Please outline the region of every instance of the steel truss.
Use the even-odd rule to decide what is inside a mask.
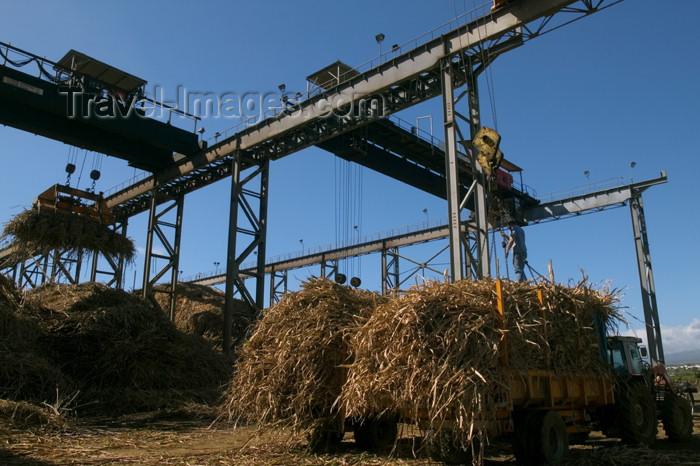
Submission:
[[[283,270],[278,272],[274,270],[270,273],[270,306],[277,304],[288,291],[288,270]]]
[[[123,284],[126,261],[126,257],[119,255],[106,254],[98,251],[93,251],[92,256],[92,261],[90,275],[90,282],[97,282],[99,277],[105,277],[105,286],[112,287],[119,289],[123,289]],[[110,227],[114,233],[119,235],[126,236],[128,227],[128,218],[114,224]],[[100,262],[106,268],[100,269]],[[104,260],[101,262],[100,260],[101,256]]]
[[[449,249],[449,244],[442,248],[435,254],[425,261],[418,261],[411,258],[404,254],[400,254],[398,247],[382,249],[381,253],[382,275],[382,293],[386,295],[396,295],[401,292],[403,286],[420,273],[425,273],[425,271],[429,271],[441,276],[445,272],[434,268],[434,261],[442,254]],[[402,276],[400,269],[400,261],[402,260],[410,264],[411,268]]]
[[[565,25],[617,4],[622,0],[539,0],[535,2],[515,2],[510,6],[467,24],[463,24],[439,37],[382,63],[378,66],[342,82],[337,87],[299,104],[299,111],[309,110],[322,101],[333,101],[336,96],[348,94],[355,104],[350,112],[335,117],[306,119],[284,113],[254,125],[211,147],[203,153],[159,175],[159,192],[167,198],[199,189],[231,175],[232,158],[237,150],[244,149],[251,158],[257,160],[274,160],[327,140],[419,103],[441,95],[444,59],[450,61],[456,58],[472,65],[472,70],[478,75],[485,59],[492,60],[499,55]],[[131,216],[149,209],[150,190],[156,187],[155,178],[151,177],[130,186],[108,198],[108,204],[121,216]],[[457,89],[466,83],[469,77],[458,69],[452,72],[453,87]],[[445,43],[454,44],[454,50],[445,51]],[[403,76],[399,80],[389,76]]]
[[[84,251],[55,250],[48,253],[35,256],[24,260],[16,264],[5,266],[2,274],[13,280],[20,289],[35,288],[50,283],[62,283],[74,285],[80,283],[80,279],[84,257]]]
[[[184,194],[172,199],[168,199],[163,202],[159,202],[157,193],[154,189],[152,195],[148,226],[144,268],[143,287],[142,292],[144,298],[150,298],[156,285],[166,274],[170,274],[168,287],[159,290],[169,295],[169,304],[166,310],[173,321],[175,317],[175,311],[176,289],[179,272],[180,245],[184,205]],[[163,263],[159,264],[160,259]]]
[[[232,162],[232,176],[226,274],[225,289],[226,302],[224,316],[224,347],[228,355],[231,349],[231,329],[234,306],[234,296],[238,296],[253,308],[260,309],[264,308],[265,274],[265,264],[269,171],[269,160],[257,161],[242,151],[238,151]],[[255,269],[245,271],[242,264],[253,255],[257,255]],[[246,283],[247,278],[256,282],[254,288],[249,288]]]
[[[382,294],[387,295],[397,294],[399,292],[401,284],[400,275],[400,262],[399,247],[392,247],[390,248],[383,248],[381,251],[381,261],[382,273],[381,277],[382,283]]]
[[[629,203],[634,191],[640,192],[667,182],[667,175],[663,171],[660,177],[630,184],[618,186],[543,203],[524,210],[523,217],[528,224],[537,224],[567,219],[589,214],[601,212],[625,206]],[[399,248],[441,240],[449,237],[449,229],[447,225],[412,232],[335,249],[279,261],[265,265],[265,272],[270,273],[273,267],[277,270],[293,270],[318,265],[329,264],[343,259],[376,253],[393,248]],[[225,283],[226,274],[215,274],[207,276],[200,275],[188,282],[210,286]],[[249,264],[246,270],[252,273],[253,269]],[[325,274],[330,278],[331,274]]]
[[[72,285],[76,285],[80,283],[80,277],[82,269],[82,265],[84,254],[84,250],[54,250],[50,255],[52,260],[51,269],[49,280],[50,283],[64,283]]]
[[[35,288],[49,282],[49,276],[48,272],[49,264],[49,255],[41,255],[39,256],[33,257],[21,262],[19,265],[19,274],[16,281],[18,289]]]
[[[326,278],[330,280],[335,280],[339,270],[339,262],[337,259],[329,260],[323,255],[320,262],[320,275],[322,278]]]

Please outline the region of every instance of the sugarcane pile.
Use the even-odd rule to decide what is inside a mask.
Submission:
[[[336,401],[346,380],[346,366],[352,362],[350,342],[357,330],[368,318],[380,297],[372,293],[347,288],[323,279],[312,279],[304,284],[300,291],[287,294],[280,303],[267,310],[242,348],[223,410],[225,417],[234,421],[283,424],[302,429],[312,428],[337,418]]]
[[[14,248],[14,253],[19,260],[36,255],[46,254],[54,250],[70,252],[82,250],[89,251],[97,251],[114,256],[121,256],[130,261],[136,252],[133,242],[125,236],[114,232],[108,226],[86,215],[79,215],[60,211],[29,209],[19,214],[9,221],[4,227],[3,236],[11,240]]]
[[[39,343],[40,331],[35,322],[18,312],[22,303],[22,298],[15,288],[13,283],[0,274],[0,431],[9,429],[62,428],[65,424],[65,420],[51,404],[55,405],[58,397],[69,393],[72,389],[71,385],[64,375],[50,361]]]
[[[594,313],[601,312],[603,325],[612,326],[617,320],[615,294],[595,292],[584,283],[572,288],[558,286],[536,287],[525,283],[503,282],[503,319],[497,311],[497,298],[494,281],[462,281],[455,284],[433,283],[412,289],[405,295],[379,306],[353,338],[354,362],[351,366],[339,402],[346,415],[361,418],[384,413],[399,413],[411,419],[425,421],[427,443],[447,434],[450,440],[466,450],[474,438],[485,439],[485,422],[495,418],[495,402],[493,394],[504,388],[512,369],[523,371],[530,369],[551,369],[555,371],[605,371],[597,345],[597,333],[593,326]],[[538,288],[542,293],[542,304],[538,295]]]
[[[223,317],[225,302],[224,293],[212,287],[201,285],[185,283],[181,283],[176,286],[175,321],[176,327],[183,332],[202,338],[218,350],[223,349],[223,335],[224,321]],[[256,311],[242,300],[234,299],[233,315],[231,331],[233,349],[237,348],[245,339],[251,326],[256,321]],[[156,299],[163,310],[167,310],[169,305],[169,294],[163,292],[163,287],[156,287],[154,291]]]
[[[40,345],[40,330],[35,322],[20,313],[21,297],[10,281],[0,275],[0,399],[21,400],[36,402],[55,400],[57,391],[64,392],[69,390],[70,385],[63,375],[49,360]]]
[[[208,345],[193,337],[178,331],[158,307],[134,295],[97,284],[92,283],[75,286],[50,285],[28,292],[21,313],[34,321],[40,330],[39,341],[52,362],[73,384],[80,393],[79,401],[83,413],[111,414],[127,411],[133,412],[169,407],[186,401],[211,401],[219,395],[219,388],[229,376],[230,370],[224,358]]]

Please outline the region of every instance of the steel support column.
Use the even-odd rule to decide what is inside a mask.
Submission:
[[[288,291],[288,270],[277,271],[273,269],[270,274],[270,306],[277,304]]]
[[[324,255],[321,260],[320,265],[321,278],[326,278],[330,280],[335,280],[338,272],[338,260],[327,260]]]
[[[485,278],[490,276],[490,256],[488,239],[487,200],[487,186],[486,179],[480,166],[476,161],[476,154],[470,142],[480,127],[480,112],[477,80],[483,66],[474,71],[472,64],[465,64],[463,60],[451,60],[442,62],[442,83],[445,130],[445,154],[448,209],[448,218],[450,254],[450,278],[453,282],[468,278]],[[458,144],[462,144],[467,151],[471,168],[474,175],[474,186],[466,195],[474,198],[461,197],[458,164]],[[475,229],[469,228],[465,236],[461,230],[461,211],[471,201]],[[466,73],[466,90],[455,97],[454,75],[457,70]],[[467,118],[457,110],[457,105],[465,95],[467,98],[469,114]],[[468,123],[470,136],[468,140],[464,137],[459,125],[460,119]]]
[[[123,289],[123,284],[126,260],[124,256],[118,255],[105,254],[98,251],[93,251],[92,256],[92,261],[90,275],[90,282],[97,282],[99,276],[105,276],[105,286]],[[114,233],[122,236],[126,236],[128,227],[128,218],[116,223],[110,227]],[[100,260],[101,256],[105,260],[101,262],[105,266],[104,270],[100,268]]]
[[[170,272],[168,288],[161,290],[169,295],[169,304],[166,310],[173,321],[175,316],[175,309],[176,289],[179,272],[180,245],[184,204],[184,195],[159,203],[154,189],[150,210],[145,257],[142,297],[147,298],[153,293],[154,286]],[[163,263],[159,264],[160,259]]]
[[[461,214],[461,199],[459,186],[458,157],[457,144],[459,130],[455,108],[453,64],[446,60],[442,66],[442,89],[445,136],[445,160],[447,191],[450,262],[450,278],[452,282],[459,281],[466,278],[462,251]]]
[[[231,354],[231,330],[234,303],[233,299],[236,294],[252,307],[261,310],[264,306],[265,251],[266,237],[269,173],[269,159],[262,162],[251,159],[239,150],[233,158],[231,171],[232,175],[226,275],[226,302],[224,316],[224,348],[227,354]],[[244,272],[243,263],[256,252],[256,267],[251,272]],[[245,283],[248,278],[255,279],[255,286],[251,291]]]
[[[475,180],[473,218],[476,226],[475,235],[475,249],[474,253],[476,277],[481,279],[490,277],[490,254],[488,234],[489,228],[487,213],[487,181],[480,165],[476,160],[476,154],[470,143],[469,151],[470,161]],[[469,119],[470,141],[474,139],[481,126],[480,110],[478,90],[478,72],[470,70],[467,79],[467,89],[469,113]]]
[[[657,362],[664,363],[665,359],[663,348],[655,286],[643,202],[641,192],[633,192],[630,202],[631,215],[642,297],[642,303],[646,325],[647,341],[651,363]]]
[[[400,287],[400,261],[399,248],[393,247],[395,248],[384,248],[381,252],[381,257],[382,271],[381,269],[382,291],[382,295],[398,294]]]

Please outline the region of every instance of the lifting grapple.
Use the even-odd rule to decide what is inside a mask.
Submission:
[[[114,218],[102,195],[60,184],[55,184],[40,194],[37,198],[34,204],[34,208],[39,212],[56,212],[84,216],[103,224],[110,224],[114,223]]]

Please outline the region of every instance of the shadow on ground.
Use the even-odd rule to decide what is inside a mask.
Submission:
[[[54,466],[54,463],[49,462],[35,459],[20,455],[2,448],[0,448],[0,464],[7,466]]]

